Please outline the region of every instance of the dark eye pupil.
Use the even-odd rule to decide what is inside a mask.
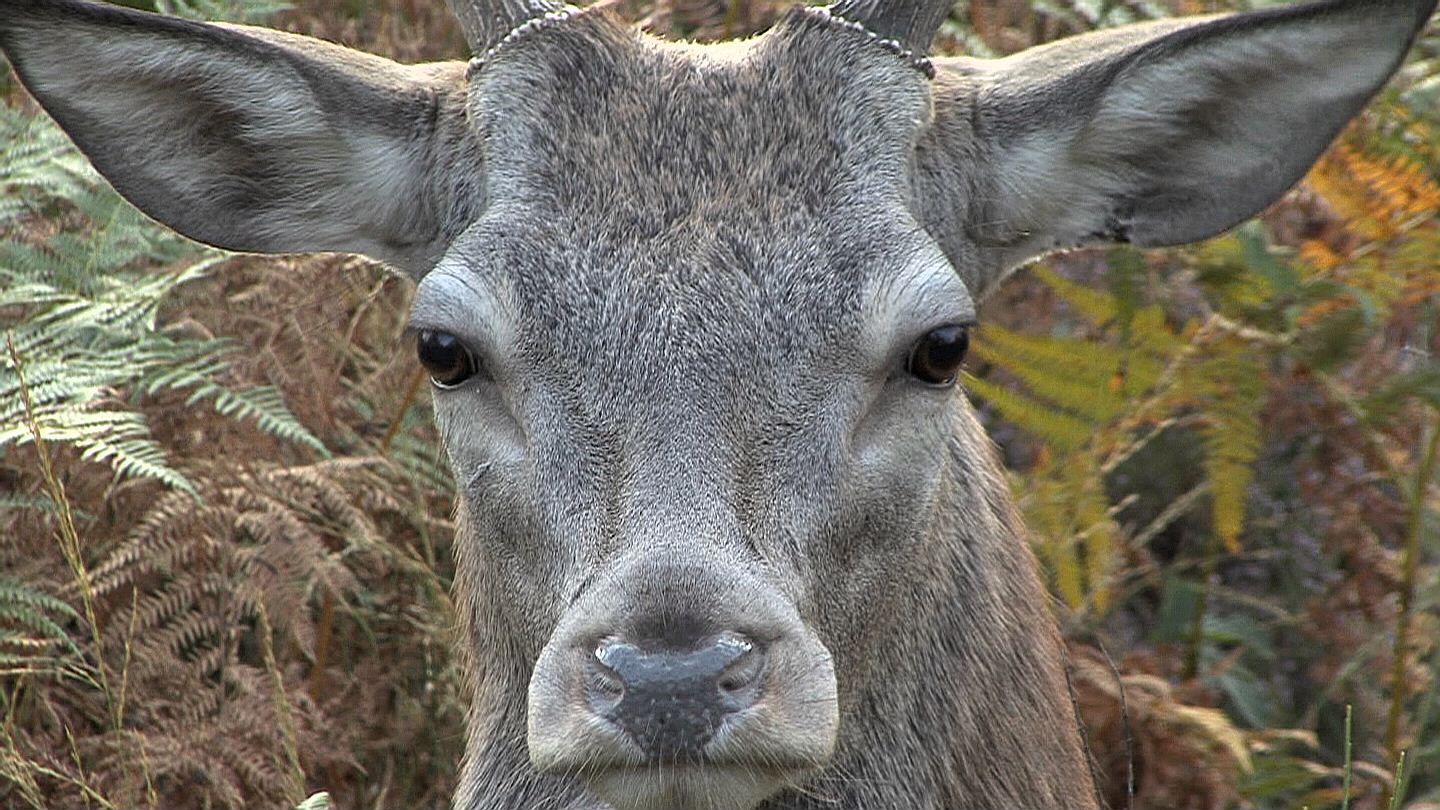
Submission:
[[[909,372],[923,381],[935,385],[949,384],[956,378],[968,348],[968,328],[962,325],[948,325],[930,331],[916,344],[910,359]]]
[[[418,358],[436,384],[445,387],[455,386],[467,379],[475,373],[474,362],[469,352],[455,336],[448,333],[428,330],[423,330],[418,333],[417,344]]]

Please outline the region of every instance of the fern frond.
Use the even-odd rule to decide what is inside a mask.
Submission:
[[[9,650],[6,665],[22,665],[49,669],[66,663],[64,657],[50,659],[49,654],[56,649],[76,660],[83,659],[83,652],[73,636],[63,627],[61,623],[81,623],[81,616],[71,605],[58,597],[26,583],[7,577],[0,577],[0,636],[0,652]]]
[[[175,468],[152,437],[143,413],[120,405],[127,391],[151,394],[167,389],[190,389],[193,401],[211,399],[222,416],[254,421],[263,432],[325,452],[323,444],[292,415],[273,387],[238,390],[222,382],[233,346],[225,341],[195,339],[167,333],[157,321],[161,304],[178,286],[208,273],[224,255],[195,245],[143,217],[103,182],[53,124],[0,105],[0,130],[12,136],[0,142],[0,199],[15,201],[0,216],[0,244],[0,328],[10,333],[24,368],[32,413],[25,414],[18,371],[0,362],[0,446],[30,442],[32,422],[50,443],[78,448],[84,460],[108,465],[121,477],[151,478],[183,491],[194,491],[187,477]],[[79,225],[47,237],[5,224],[32,210],[79,221]]]
[[[1031,270],[1035,276],[1052,289],[1068,304],[1097,326],[1103,326],[1116,321],[1120,314],[1120,306],[1114,296],[1105,291],[1093,289],[1069,280],[1045,265],[1035,265]]]
[[[996,362],[1013,371],[1042,376],[1061,375],[1078,384],[1107,389],[1122,369],[1128,373],[1127,390],[1142,391],[1158,379],[1164,367],[1156,359],[1141,354],[1126,352],[1091,340],[1022,334],[992,325],[980,330],[974,343],[978,352],[984,352]]]
[[[969,392],[979,396],[996,407],[1005,418],[1031,433],[1052,443],[1061,449],[1073,450],[1085,444],[1092,436],[1094,429],[1092,425],[1074,416],[1027,396],[980,378],[966,377],[965,386]]]
[[[1429,365],[1397,376],[1383,387],[1365,397],[1361,403],[1366,419],[1373,424],[1382,424],[1389,419],[1410,399],[1416,399],[1435,411],[1440,412],[1440,367]]]
[[[56,511],[54,503],[48,495],[30,495],[19,493],[0,493],[0,512],[12,510],[33,510],[49,514]]]
[[[272,386],[259,386],[242,390],[231,389],[207,380],[196,387],[186,404],[193,404],[204,399],[213,399],[215,410],[220,414],[239,420],[254,420],[257,426],[266,433],[281,439],[309,446],[322,456],[328,458],[330,454],[324,444],[299,422],[285,404],[280,391]]]
[[[1079,415],[1095,424],[1104,424],[1120,415],[1128,403],[1112,389],[1111,381],[1121,372],[1118,362],[1103,382],[1096,381],[1092,375],[1081,374],[1074,376],[1065,375],[1043,363],[1038,364],[1024,362],[1019,354],[1005,355],[999,346],[1006,342],[1002,337],[993,348],[987,341],[978,340],[972,345],[975,357],[1000,365],[1021,379],[1030,391],[1066,410]]]
[[[1239,552],[1239,536],[1243,525],[1249,486],[1254,477],[1253,467],[1262,446],[1260,411],[1264,403],[1265,374],[1259,360],[1247,344],[1238,340],[1225,340],[1210,347],[1208,356],[1193,366],[1189,373],[1187,387],[1194,392],[1207,419],[1202,430],[1206,446],[1205,470],[1212,494],[1212,515],[1216,533],[1231,553]]]

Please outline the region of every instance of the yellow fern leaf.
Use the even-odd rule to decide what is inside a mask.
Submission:
[[[1316,239],[1312,239],[1304,241],[1299,250],[1300,259],[1322,273],[1330,271],[1344,263],[1345,259],[1328,244],[1322,240]]]
[[[1183,348],[1187,342],[1182,332],[1171,327],[1163,308],[1159,306],[1152,306],[1141,309],[1136,313],[1131,325],[1131,330],[1135,340],[1135,345],[1159,356],[1167,357]],[[1147,389],[1155,382],[1152,380],[1143,387]]]
[[[1212,517],[1215,530],[1229,552],[1239,552],[1239,537],[1243,527],[1249,486],[1253,478],[1253,465],[1262,446],[1260,417],[1265,385],[1264,371],[1251,347],[1242,340],[1231,339],[1212,346],[1206,358],[1191,369],[1188,384],[1206,417],[1203,431],[1206,447],[1205,471],[1212,491]]]
[[[1070,305],[1096,325],[1103,325],[1115,320],[1119,312],[1118,305],[1113,296],[1106,292],[1089,288],[1065,278],[1047,266],[1037,265],[1032,268],[1032,273],[1053,290]]]
[[[1068,376],[1056,370],[1012,361],[991,345],[977,341],[971,349],[977,358],[999,364],[1019,377],[1031,392],[1065,410],[1083,417],[1097,424],[1107,423],[1122,414],[1126,403],[1119,395],[1121,390],[1108,383],[1099,385],[1092,379]],[[1111,376],[1120,374],[1117,369]]]
[[[996,326],[987,326],[977,334],[973,346],[977,353],[1024,378],[1039,375],[1060,377],[1098,389],[1107,388],[1118,372],[1123,372],[1125,377],[1123,392],[1132,395],[1141,393],[1151,387],[1163,371],[1163,365],[1157,358],[1145,352],[1127,351],[1090,340],[1031,335],[1015,332]]]
[[[1080,538],[1083,542],[1085,555],[1085,583],[1091,606],[1097,615],[1104,615],[1111,605],[1113,593],[1110,583],[1111,575],[1119,563],[1117,528],[1109,512],[1109,501],[1103,487],[1103,476],[1097,468],[1086,464],[1071,464],[1070,489],[1080,494],[1076,500],[1077,525],[1081,526]]]
[[[1307,176],[1306,185],[1328,203],[1346,222],[1347,228],[1368,241],[1382,241],[1391,234],[1390,229],[1375,216],[1376,204],[1359,176],[1364,170],[1354,149],[1342,144],[1330,149],[1315,165]]]
[[[1049,442],[1064,450],[1073,450],[1083,445],[1089,440],[1094,429],[1092,425],[1078,418],[1032,398],[983,379],[970,377],[966,383],[967,389],[995,406],[1006,419],[1030,433]]]

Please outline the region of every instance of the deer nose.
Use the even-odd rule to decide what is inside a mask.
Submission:
[[[689,651],[658,650],[648,651],[619,639],[606,639],[599,644],[588,664],[587,694],[592,711],[616,724],[654,761],[697,758],[726,718],[757,703],[766,656],[748,639],[736,633],[724,633]]]

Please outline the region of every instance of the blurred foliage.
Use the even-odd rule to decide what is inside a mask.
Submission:
[[[0,801],[19,806],[427,806],[448,803],[462,749],[463,688],[452,648],[450,593],[453,485],[440,456],[419,369],[401,347],[410,291],[366,261],[343,257],[225,258],[172,236],[120,203],[6,76],[0,85],[0,321],[13,335],[0,368],[0,702]],[[1440,27],[1433,26],[1401,78],[1282,203],[1234,233],[1184,251],[1080,250],[1018,275],[988,301],[965,383],[1001,444],[1071,641],[1075,690],[1112,807],[1382,807],[1440,804],[1440,571],[1435,464],[1440,414]],[[410,60],[463,57],[464,46],[441,4],[427,0],[296,0],[137,0],[129,4],[198,18],[259,20]],[[957,8],[939,37],[942,50],[999,55],[1074,32],[1145,19],[1278,3],[1127,0],[979,0]],[[783,5],[773,0],[619,0],[620,10],[659,35],[711,40],[762,31]]]
[[[1327,806],[1341,803],[1340,752],[1350,744],[1359,758],[1349,800],[1356,806],[1388,805],[1402,754],[1408,775],[1398,805],[1440,801],[1440,726],[1435,719],[1437,615],[1436,450],[1440,435],[1440,145],[1440,112],[1411,93],[1390,92],[1327,153],[1296,192],[1260,220],[1193,248],[1161,253],[1124,248],[1066,255],[1030,273],[1056,308],[1046,332],[1029,316],[1024,333],[986,324],[974,344],[977,375],[965,383],[981,404],[1028,437],[1029,456],[1015,465],[1013,483],[1056,591],[1068,608],[1073,633],[1125,651],[1120,670],[1165,675],[1191,702],[1223,709],[1225,722],[1191,729],[1215,741],[1211,770],[1233,775],[1199,793],[1175,793],[1173,782],[1146,772],[1167,767],[1140,756],[1136,806]],[[1349,703],[1356,709],[1350,738],[1336,724]],[[1117,776],[1112,781],[1112,804],[1127,803]],[[1234,755],[1237,729],[1248,742],[1243,756]],[[1438,75],[1433,60],[1411,75]]]

